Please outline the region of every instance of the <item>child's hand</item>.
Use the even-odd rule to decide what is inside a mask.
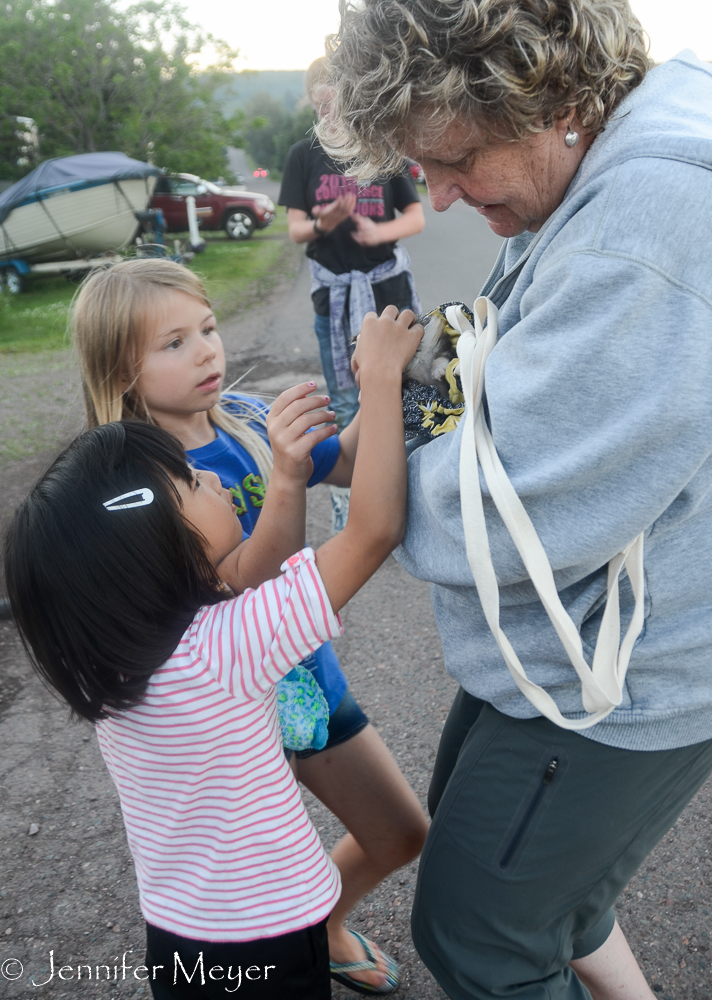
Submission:
[[[354,192],[337,197],[335,201],[323,206],[314,206],[310,212],[314,217],[319,219],[319,228],[321,232],[326,233],[332,232],[335,228],[352,215],[358,198]]]
[[[364,373],[368,374],[396,370],[400,374],[415,353],[423,335],[423,326],[414,322],[416,316],[410,309],[398,313],[396,306],[388,305],[379,318],[374,312],[366,313],[352,360],[352,368],[359,386]]]
[[[380,318],[373,313],[366,314],[354,358],[354,366],[363,396],[360,420],[358,447],[355,458],[348,521],[343,530],[319,548],[316,554],[317,565],[333,609],[339,611],[382,563],[388,554],[403,538],[406,520],[407,472],[402,403],[402,370],[415,352],[423,334],[423,327],[414,323],[413,311],[405,310],[399,315],[395,306],[387,306]]]
[[[380,230],[381,227],[370,218],[354,212],[352,218],[355,224],[356,228],[351,234],[351,238],[360,245],[368,247],[380,245],[382,242],[386,242]]]
[[[281,563],[305,546],[306,518],[306,484],[313,471],[311,451],[316,444],[337,433],[333,411],[318,410],[330,401],[328,396],[311,396],[316,384],[308,381],[292,388],[280,395],[271,408],[266,420],[274,461],[274,467],[265,494],[260,516],[251,536],[235,550],[233,562],[228,565],[230,556],[220,564],[220,572],[236,593],[241,593],[279,575]],[[325,426],[309,430],[321,424]]]
[[[310,396],[315,387],[315,382],[306,382],[282,392],[273,405],[267,417],[267,428],[274,459],[274,470],[291,479],[306,484],[314,469],[310,451],[316,444],[339,432],[334,422],[335,415],[333,411],[318,409],[329,403],[331,397],[320,395]],[[320,424],[328,425],[306,433],[309,429]]]

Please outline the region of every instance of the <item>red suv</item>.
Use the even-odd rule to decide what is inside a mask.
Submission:
[[[237,240],[249,239],[255,229],[263,229],[270,225],[275,217],[275,207],[270,198],[265,195],[217,185],[190,174],[163,175],[158,178],[150,207],[162,210],[166,229],[173,232],[185,232],[188,228],[186,198],[191,195],[195,198],[196,210],[201,230],[224,230],[229,238]]]

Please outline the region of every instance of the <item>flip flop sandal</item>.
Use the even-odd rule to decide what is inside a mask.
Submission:
[[[366,952],[367,960],[358,962],[342,963],[330,962],[330,970],[331,978],[340,984],[360,994],[382,996],[389,995],[397,989],[400,983],[399,967],[393,958],[377,948],[386,965],[385,976],[385,982],[380,986],[373,986],[352,978],[351,973],[363,971],[378,971],[377,956],[372,943],[358,932],[351,930],[349,932],[359,941]]]

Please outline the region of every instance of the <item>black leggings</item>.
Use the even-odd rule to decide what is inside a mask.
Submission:
[[[154,1000],[228,1000],[232,996],[257,1000],[327,1000],[331,997],[328,944],[325,919],[319,924],[273,938],[265,938],[247,942],[211,942],[188,939],[148,924],[146,963]]]

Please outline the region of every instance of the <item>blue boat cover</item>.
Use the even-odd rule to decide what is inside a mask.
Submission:
[[[38,167],[0,195],[0,225],[14,208],[38,200],[66,189],[79,189],[103,183],[156,176],[161,173],[160,169],[150,164],[135,160],[120,152],[98,152],[51,159],[43,162]]]

